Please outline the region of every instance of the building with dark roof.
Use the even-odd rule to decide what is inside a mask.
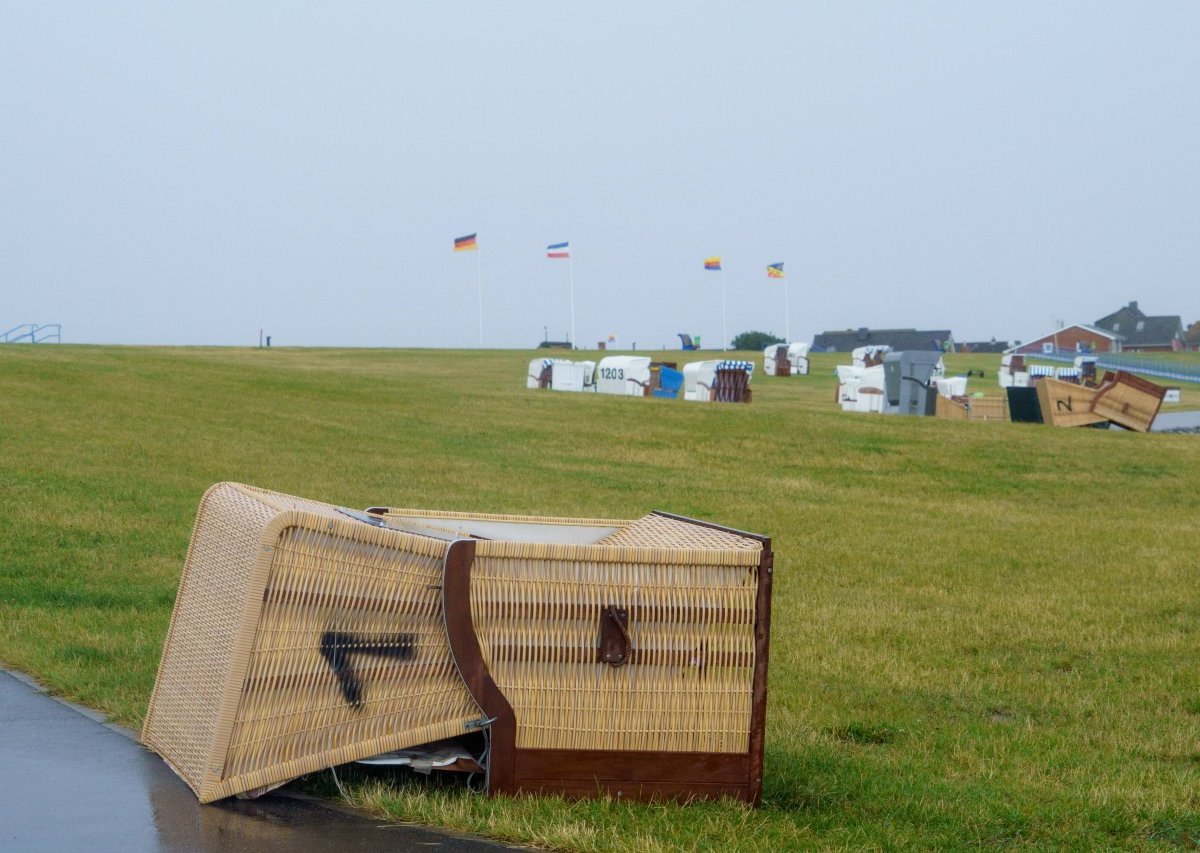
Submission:
[[[1093,326],[1107,330],[1122,337],[1122,349],[1128,352],[1183,351],[1187,349],[1182,321],[1180,315],[1166,316],[1149,316],[1140,310],[1136,301],[1131,301],[1128,305],[1096,321]]]
[[[816,352],[851,352],[858,347],[887,345],[894,351],[941,351],[953,341],[951,330],[937,330],[921,331],[914,329],[895,329],[873,330],[864,327],[857,330],[819,333],[814,337],[811,349]]]

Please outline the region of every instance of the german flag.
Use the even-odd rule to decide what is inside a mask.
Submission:
[[[458,252],[463,251],[473,251],[477,250],[477,234],[474,233],[454,239],[454,251]]]

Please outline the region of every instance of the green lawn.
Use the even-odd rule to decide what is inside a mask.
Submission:
[[[35,675],[55,691],[138,727],[148,700],[198,499],[213,481],[235,480],[349,506],[385,504],[507,513],[635,518],[656,507],[770,535],[776,554],[764,807],[754,812],[729,803],[684,807],[480,798],[449,788],[356,786],[352,797],[398,820],[428,821],[515,839],[580,850],[781,850],[799,847],[1177,847],[1200,842],[1200,523],[1200,437],[844,414],[835,407],[832,367],[846,356],[817,356],[810,377],[755,377],[753,405],[739,406],[529,391],[523,382],[531,352],[185,349],[15,345],[0,347],[0,662]],[[947,356],[949,371],[987,370],[969,389],[996,394],[997,355]],[[1183,407],[1200,408],[1200,392],[1187,388]]]

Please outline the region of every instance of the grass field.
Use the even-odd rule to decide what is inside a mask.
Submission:
[[[1200,844],[1200,437],[842,414],[834,405],[833,356],[818,356],[808,378],[756,377],[749,407],[539,392],[523,388],[529,352],[183,349],[54,346],[0,346],[0,662],[38,677],[53,690],[139,727],[151,688],[198,499],[214,481],[235,480],[349,506],[390,505],[549,515],[636,517],[656,507],[770,535],[776,552],[764,806],[755,812],[732,804],[673,806],[490,800],[449,789],[361,782],[350,796],[394,819],[438,823],[501,837],[578,850],[863,848],[880,847],[1167,848]],[[949,357],[950,372],[986,368],[972,386],[995,394],[996,356]],[[1196,390],[1186,391],[1184,407],[1200,408]]]

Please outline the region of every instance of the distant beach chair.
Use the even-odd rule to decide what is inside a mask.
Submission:
[[[710,399],[717,402],[750,403],[752,398],[750,383],[754,365],[748,361],[726,360],[717,365],[713,382],[710,389]]]

